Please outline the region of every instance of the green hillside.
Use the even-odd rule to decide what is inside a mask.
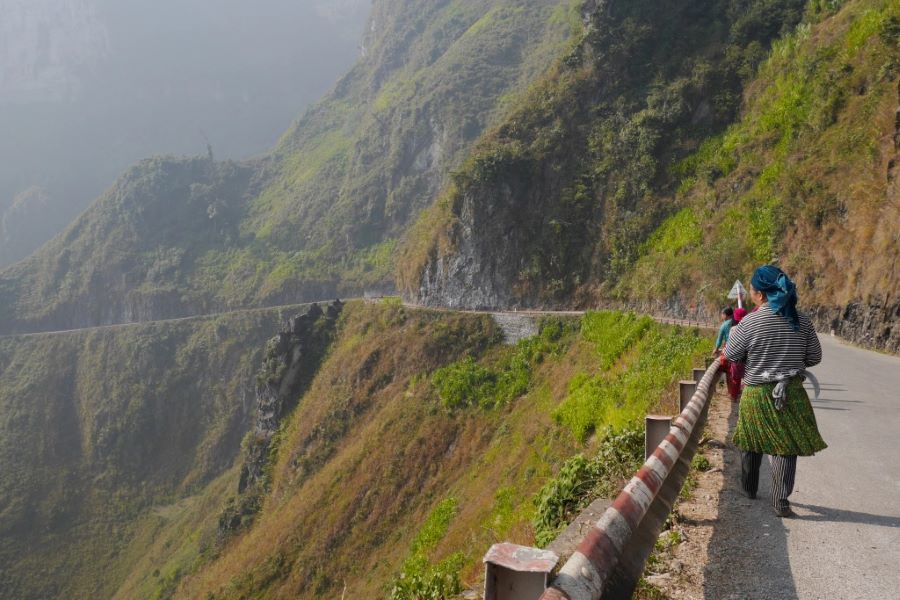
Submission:
[[[764,0],[740,3],[710,0],[702,3],[664,2],[601,3],[590,26],[561,61],[506,121],[486,134],[435,206],[421,219],[403,248],[399,280],[408,295],[425,304],[473,306],[545,305],[626,302],[678,314],[715,313],[731,283],[760,263],[776,259],[797,276],[806,306],[815,311],[820,325],[873,345],[897,348],[900,340],[889,326],[897,307],[896,125],[894,116],[898,103],[898,4],[882,0],[823,2]]]
[[[169,521],[181,506],[204,507],[203,489],[225,493],[217,479],[231,469],[252,419],[254,381],[266,342],[290,313],[279,309],[169,323],[126,326],[79,332],[0,339],[0,507],[0,598],[110,598],[145,550],[146,537]],[[219,511],[222,497],[213,495],[211,511]]]
[[[538,493],[568,457],[577,452],[595,453],[606,443],[608,426],[619,432],[636,425],[651,408],[673,411],[677,382],[707,348],[710,341],[694,332],[658,326],[650,320],[611,314],[590,314],[582,320],[544,321],[540,335],[509,347],[500,343],[496,324],[487,316],[413,310],[391,305],[347,307],[334,347],[311,387],[284,426],[273,463],[271,491],[254,526],[234,539],[216,560],[183,582],[177,597],[250,598],[388,597],[412,600],[444,585],[445,597],[459,585],[476,585],[482,574],[481,556],[491,543],[504,539],[533,544],[536,529],[551,537],[571,514],[550,509],[568,501],[570,512],[585,495],[553,497],[546,507],[538,504]],[[625,467],[595,482],[595,494],[616,493],[641,457],[640,443]]]
[[[309,110],[285,135],[268,157],[247,164],[215,163],[200,159],[159,158],[137,165],[63,233],[26,260],[0,274],[0,332],[58,330],[100,324],[177,317],[239,307],[285,304],[360,293],[364,288],[392,289],[392,255],[399,235],[444,184],[448,173],[460,163],[468,146],[512,104],[523,89],[557,57],[579,19],[577,3],[570,0],[459,0],[425,3],[408,0],[376,3],[364,44],[365,55],[321,102]]]
[[[890,329],[898,310],[900,210],[896,168],[900,136],[900,11],[898,2],[858,1],[843,3],[811,3],[805,23],[777,42],[746,94],[742,118],[721,135],[705,141],[696,153],[671,167],[678,188],[672,196],[675,211],[639,248],[637,259],[616,291],[630,298],[690,297],[699,285],[708,287],[703,298],[714,303],[737,275],[746,276],[756,264],[776,260],[800,283],[803,303],[813,311],[820,326],[872,346],[900,350],[900,334]]]
[[[620,447],[626,461],[578,492],[544,491],[553,498],[541,504],[537,494],[565,461],[576,452],[594,453],[619,439],[606,433],[627,431],[649,410],[673,410],[676,383],[711,343],[693,332],[657,326],[648,319],[610,313],[543,322],[540,335],[507,347],[491,317],[407,309],[395,303],[376,305],[350,303],[339,320],[333,343],[307,341],[306,352],[327,355],[305,392],[292,399],[268,453],[265,483],[257,516],[236,528],[224,525],[237,497],[241,459],[253,437],[256,401],[269,339],[297,309],[251,311],[219,317],[0,340],[0,530],[1,598],[95,598],[244,597],[311,598],[339,594],[345,584],[352,597],[410,597],[413,576],[458,586],[478,581],[481,552],[500,536],[531,544],[536,534],[551,538],[578,506],[595,495],[615,493],[640,456],[640,444]],[[437,533],[423,533],[436,518]]]

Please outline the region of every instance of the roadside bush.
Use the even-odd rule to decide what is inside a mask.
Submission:
[[[465,558],[462,553],[455,553],[434,565],[428,560],[428,555],[443,538],[458,511],[458,499],[451,497],[439,503],[422,526],[412,544],[409,556],[405,562],[402,571],[391,584],[389,596],[391,600],[443,600],[460,593],[462,589],[459,577]]]
[[[567,345],[566,337],[574,331],[574,325],[558,319],[551,319],[542,323],[540,334],[519,341],[514,348],[505,352],[495,365],[488,367],[478,364],[473,357],[469,356],[436,371],[432,377],[432,382],[445,408],[452,410],[473,407],[489,409],[506,404],[528,392],[531,386],[533,369],[548,357],[559,355]]]
[[[615,496],[622,485],[639,467],[643,459],[644,437],[640,427],[632,426],[617,432],[608,431],[596,455],[589,459],[580,453],[566,461],[556,478],[544,485],[535,498],[536,514],[533,522],[536,544],[542,547],[550,543],[558,534],[579,512],[597,498]]]

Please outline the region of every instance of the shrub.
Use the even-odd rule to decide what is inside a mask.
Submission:
[[[546,357],[558,355],[566,346],[566,336],[573,331],[573,326],[559,319],[552,319],[542,323],[539,335],[520,340],[514,348],[506,351],[492,368],[479,365],[471,355],[434,372],[432,382],[444,407],[452,410],[473,407],[489,409],[506,404],[528,392],[531,386],[533,368],[544,361]]]
[[[594,375],[580,374],[570,381],[568,394],[553,414],[558,423],[569,427],[578,440],[585,441],[595,430],[606,427],[621,428],[641,417],[674,381],[678,380],[678,373],[686,372],[691,366],[692,358],[702,353],[709,342],[695,332],[688,332],[680,328],[665,329],[646,318],[636,319],[632,316],[618,316],[614,313],[597,313],[585,317],[586,328],[582,334],[590,341],[594,341],[606,368]],[[610,374],[608,369],[619,356],[632,347],[636,349],[628,362],[620,373]]]
[[[644,446],[643,431],[638,427],[632,426],[614,433],[609,429],[596,455],[590,460],[579,454],[566,461],[556,478],[545,484],[534,500],[537,513],[533,522],[536,544],[543,547],[551,542],[562,528],[566,526],[577,513],[598,497],[611,497],[619,491],[621,484],[637,470],[642,462]]]
[[[446,534],[450,524],[458,512],[458,499],[451,497],[440,502],[425,521],[412,544],[409,557],[404,563],[403,570],[393,581],[390,588],[390,600],[442,600],[462,592],[459,574],[464,562],[464,554],[456,553],[433,565],[428,559],[428,555],[443,538]]]

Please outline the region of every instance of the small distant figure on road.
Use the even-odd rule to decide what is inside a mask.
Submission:
[[[731,307],[727,307],[721,310],[720,317],[722,322],[719,329],[717,337],[715,342],[714,355],[718,356],[728,339],[729,333],[733,323],[732,317],[734,312]]]
[[[754,271],[749,296],[758,309],[744,317],[739,326],[732,328],[723,356],[727,361],[745,363],[744,386],[733,442],[742,452],[742,487],[750,498],[756,498],[762,454],[770,455],[773,481],[773,504],[778,517],[794,517],[788,498],[793,490],[798,456],[810,456],[828,447],[819,432],[811,403],[803,384],[806,369],[819,363],[822,357],[821,345],[809,318],[796,310],[797,296],[795,285],[783,271],[773,265],[765,265]]]
[[[739,401],[742,388],[742,381],[745,371],[745,365],[741,362],[726,360],[726,383],[730,398],[734,401]],[[731,323],[731,330],[733,331],[747,314],[747,310],[743,308],[738,308],[733,311]]]

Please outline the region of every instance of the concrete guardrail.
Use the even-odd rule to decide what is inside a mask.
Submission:
[[[669,432],[580,544],[577,550],[559,571],[550,588],[544,591],[541,600],[594,600],[627,599],[631,597],[658,536],[685,482],[707,418],[711,390],[720,373],[720,362],[716,361],[707,367],[690,400],[670,427]]]

